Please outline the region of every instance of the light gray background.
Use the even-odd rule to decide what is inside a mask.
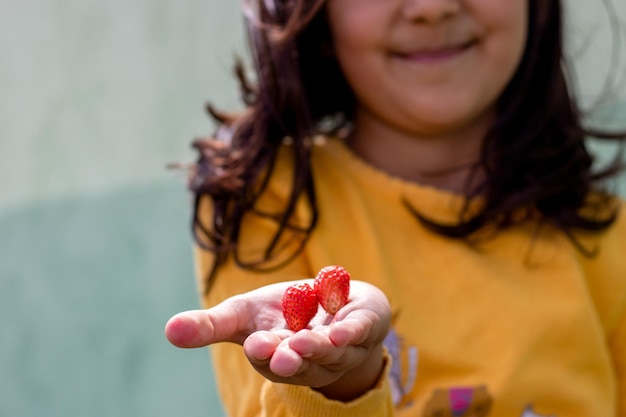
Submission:
[[[190,139],[209,133],[213,126],[202,110],[207,99],[223,107],[237,107],[235,84],[231,76],[232,58],[244,50],[238,1],[94,0],[0,0],[0,315],[3,329],[0,341],[0,416],[17,417],[222,416],[207,350],[181,351],[170,346],[163,337],[163,324],[173,313],[198,306],[192,267],[188,226],[189,208],[182,175],[165,170],[167,163],[191,161]],[[619,38],[611,38],[609,18],[600,1],[568,0],[572,16],[568,48],[576,63],[579,92],[589,107],[595,104],[611,66],[623,78],[613,85],[597,120],[601,125],[626,126],[624,71],[626,67],[625,2],[613,0],[622,18]],[[611,60],[612,41],[622,54],[617,62]]]

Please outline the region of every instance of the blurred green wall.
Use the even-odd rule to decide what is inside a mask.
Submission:
[[[190,139],[210,132],[212,127],[202,108],[208,99],[225,108],[237,106],[235,85],[230,74],[233,55],[244,51],[238,1],[218,0],[176,2],[160,0],[108,1],[80,0],[0,0],[0,285],[0,311],[4,330],[0,345],[0,416],[22,417],[219,416],[223,414],[214,386],[209,355],[205,349],[185,351],[172,348],[163,337],[163,325],[174,312],[198,307],[190,249],[188,198],[181,175],[164,170],[167,163],[191,160]],[[608,18],[598,2],[568,0],[572,13],[570,50],[576,62],[578,78],[586,83],[579,92],[591,106],[606,77],[609,64],[623,77],[626,58],[625,35],[621,33],[621,62],[611,62]],[[624,79],[603,107],[597,123],[626,126]],[[616,3],[623,20],[626,15],[625,2]]]
[[[218,1],[108,0],[0,0],[0,291],[0,315],[5,319],[0,347],[0,417],[173,416],[222,416],[207,350],[182,351],[170,346],[163,335],[164,323],[175,312],[198,307],[190,248],[188,199],[182,175],[165,169],[169,162],[189,162],[193,156],[188,146],[192,138],[209,133],[213,126],[202,110],[208,98],[223,106],[234,106],[237,95],[230,74],[233,55],[242,51],[241,20],[236,2]]]

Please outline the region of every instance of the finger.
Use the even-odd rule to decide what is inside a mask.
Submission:
[[[312,331],[307,329],[299,331],[290,338],[288,346],[302,356],[303,358],[316,360],[322,357],[328,356],[330,352],[338,348],[331,342],[325,327],[323,331]]]
[[[277,332],[263,331],[258,331],[251,334],[243,343],[244,352],[252,364],[256,366],[265,366],[269,364],[269,360],[282,340],[288,336],[288,334],[281,335]]]
[[[242,343],[246,335],[246,326],[240,323],[248,323],[245,319],[247,310],[246,303],[237,299],[231,299],[207,310],[193,310],[177,314],[168,321],[165,328],[165,334],[168,340],[177,347],[186,348],[193,348],[206,346],[213,343],[228,341]]]
[[[307,365],[303,358],[299,354],[289,347],[289,339],[284,339],[277,347],[269,362],[269,367],[272,372],[280,377],[290,377],[303,372]]]
[[[349,316],[344,320],[333,323],[329,330],[329,338],[336,346],[359,345],[365,344],[372,341],[372,332],[375,327],[376,318],[366,312],[361,311],[351,316]]]

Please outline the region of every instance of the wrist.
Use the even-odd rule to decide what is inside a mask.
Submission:
[[[327,398],[346,402],[356,399],[375,387],[380,379],[385,366],[385,358],[383,352],[383,346],[380,344],[373,349],[365,360],[357,367],[347,372],[336,381],[326,386],[315,388],[315,390],[321,393]]]

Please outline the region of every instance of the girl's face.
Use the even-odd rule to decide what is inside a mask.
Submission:
[[[527,29],[528,0],[328,0],[328,18],[333,38],[336,57],[357,99],[357,123],[365,117],[411,134],[428,136],[460,131],[474,124],[484,122],[492,117],[496,102],[515,72],[521,59],[525,45]]]

